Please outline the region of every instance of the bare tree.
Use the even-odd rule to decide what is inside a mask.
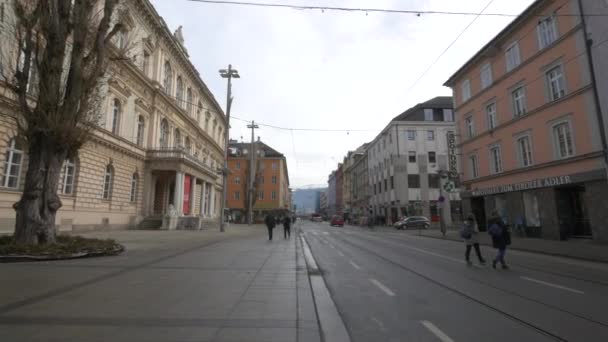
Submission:
[[[14,0],[15,30],[17,48],[14,79],[11,86],[17,98],[20,111],[15,118],[20,135],[26,140],[29,160],[23,193],[20,201],[13,205],[16,211],[15,240],[21,244],[42,244],[55,242],[56,236],[55,216],[62,204],[57,192],[60,172],[65,159],[72,157],[87,140],[99,117],[100,88],[106,71],[112,37],[122,29],[121,20],[114,14],[120,0]]]

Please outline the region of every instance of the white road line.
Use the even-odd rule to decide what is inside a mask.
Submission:
[[[381,321],[375,317],[372,317],[371,320],[375,322],[379,327],[382,332],[386,331],[386,328],[382,321]]]
[[[329,235],[329,232],[323,232],[324,235]]]
[[[334,244],[328,243],[331,248],[333,249],[337,248],[333,245]]]
[[[582,291],[578,290],[567,287],[560,285],[551,283],[536,279],[523,276],[520,276],[521,279],[540,284],[559,289],[571,292],[578,294],[586,294]]]
[[[425,320],[420,323],[424,326],[440,340],[443,342],[454,342],[454,340],[447,335],[431,322]]]
[[[377,280],[375,279],[370,278],[369,280],[381,290],[387,294],[389,296],[395,296],[395,293],[393,292],[388,288]]]
[[[352,261],[349,261],[350,263],[355,269],[360,270],[361,268],[361,267]]]
[[[338,251],[338,254],[342,257],[346,256],[342,253],[343,252]]]

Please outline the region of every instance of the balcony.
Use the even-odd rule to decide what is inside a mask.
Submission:
[[[160,163],[176,168],[180,165],[186,165],[191,167],[206,175],[215,179],[219,177],[221,170],[215,169],[204,163],[197,157],[189,153],[184,148],[166,148],[147,150],[146,155],[146,160],[153,163],[159,164]],[[169,164],[166,162],[172,162]]]

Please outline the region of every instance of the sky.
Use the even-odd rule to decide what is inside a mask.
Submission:
[[[473,20],[475,16],[430,14],[421,15],[368,12],[347,12],[250,7],[219,4],[208,4],[186,0],[150,0],[172,31],[182,24],[185,43],[192,62],[219,103],[226,109],[226,80],[219,77],[218,71],[230,64],[239,71],[241,78],[233,81],[233,100],[230,139],[250,141],[251,133],[244,120],[259,123],[254,135],[286,156],[291,188],[327,184],[328,175],[348,152],[371,140],[397,115],[417,104],[437,96],[451,96],[451,89],[442,86],[445,81],[514,18],[510,17],[481,16],[434,65],[433,62]],[[478,13],[490,3],[485,13],[520,14],[534,0],[263,0],[250,0],[254,2],[361,8],[377,8],[424,11],[450,11]],[[303,131],[299,129],[339,129],[345,132]],[[432,64],[431,69],[418,80]],[[286,128],[278,129],[264,125]]]

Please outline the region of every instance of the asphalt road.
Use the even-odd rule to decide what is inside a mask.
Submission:
[[[493,269],[490,264],[481,267],[472,251],[473,266],[467,266],[464,260],[464,243],[421,237],[412,232],[388,232],[348,226],[343,228],[329,227],[327,223],[316,223],[304,221],[300,228],[308,242],[339,312],[353,341],[559,341],[608,341],[608,265],[523,252],[507,251],[507,260],[511,266],[511,270]],[[495,250],[483,247],[482,253],[489,262],[494,256]]]

